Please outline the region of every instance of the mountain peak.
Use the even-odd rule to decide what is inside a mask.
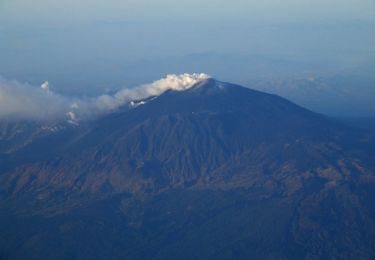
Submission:
[[[211,91],[215,91],[222,90],[228,86],[230,84],[224,83],[219,81],[214,78],[208,78],[206,79],[201,81],[197,83],[190,88],[190,90],[195,92],[196,91],[204,92]]]
[[[374,205],[375,180],[374,176],[375,138],[373,134],[344,127],[329,119],[304,109],[280,97],[209,78],[190,82],[191,76],[174,76],[134,90],[121,93],[114,97],[119,101],[143,97],[149,99],[134,103],[134,108],[107,114],[95,121],[57,131],[40,132],[38,127],[26,126],[26,135],[16,135],[24,126],[0,127],[0,229],[4,235],[0,236],[0,258],[30,258],[29,251],[64,259],[67,253],[78,258],[100,258],[161,259],[178,256],[177,251],[184,259],[231,258],[247,259],[252,258],[302,259],[331,257],[339,259],[374,259],[375,230]],[[232,237],[228,246],[222,243]],[[71,243],[78,236],[80,243]],[[196,255],[207,248],[203,255]]]

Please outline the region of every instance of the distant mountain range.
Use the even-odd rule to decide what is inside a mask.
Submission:
[[[278,96],[211,79],[207,79],[184,91],[168,91],[133,108],[126,107],[96,120],[79,125],[60,123],[0,122],[0,259],[331,259],[375,259],[375,132],[355,127],[310,111]]]
[[[270,93],[276,94],[286,98],[298,104],[320,113],[335,117],[345,117],[375,119],[375,91],[374,84],[375,80],[374,73],[366,71],[355,72],[351,71],[343,71],[343,72],[327,76],[321,76],[307,75],[298,77],[280,78],[273,78],[254,80],[244,83],[256,89]]]

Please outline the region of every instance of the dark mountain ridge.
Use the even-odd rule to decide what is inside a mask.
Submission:
[[[53,143],[42,141],[7,156],[7,161],[21,161],[19,155],[45,149],[54,151],[50,156],[33,158],[18,165],[4,167],[0,176],[0,207],[4,213],[1,221],[0,230],[15,240],[18,228],[15,221],[25,221],[29,223],[47,223],[45,228],[40,224],[27,228],[28,232],[22,236],[22,243],[0,240],[0,251],[19,257],[28,252],[36,245],[33,256],[43,255],[65,259],[65,252],[70,252],[72,258],[92,258],[96,256],[135,259],[153,258],[158,259],[179,258],[264,259],[338,258],[343,259],[363,258],[370,259],[375,256],[375,211],[373,200],[375,185],[375,141],[373,133],[345,126],[322,115],[311,112],[280,97],[209,79],[199,83],[185,91],[169,91],[132,109],[124,109],[101,118],[82,128],[65,130],[56,133]],[[76,245],[69,242],[75,235],[86,239]],[[94,254],[86,251],[98,242],[102,246],[93,248]],[[13,251],[22,248],[18,255]],[[77,234],[77,228],[83,231]]]

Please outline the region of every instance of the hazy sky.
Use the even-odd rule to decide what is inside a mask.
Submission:
[[[228,17],[236,17],[262,19],[305,19],[309,20],[326,19],[338,19],[342,20],[353,19],[375,19],[375,2],[371,0],[331,0],[327,1],[321,0],[264,0],[260,1],[246,0],[229,1],[219,0],[208,0],[204,1],[196,0],[182,0],[178,1],[168,0],[156,0],[152,1],[138,0],[109,0],[105,1],[71,0],[60,1],[50,0],[0,0],[0,8],[2,20],[15,23],[29,22],[36,23],[54,23],[87,22],[99,20],[142,20],[187,18],[185,19],[198,18],[204,20],[212,18],[224,20]]]
[[[117,85],[131,85],[156,79],[167,73],[196,72],[206,72],[225,80],[265,73],[298,72],[296,68],[302,70],[340,66],[344,68],[357,66],[367,62],[375,56],[375,0],[310,0],[265,0],[261,1],[241,0],[236,1],[212,0],[201,1],[195,0],[186,1],[158,0],[149,1],[135,0],[108,0],[104,1],[70,0],[61,1],[51,0],[0,0],[0,75],[9,79],[16,79],[36,84],[49,80],[55,86],[63,89],[98,88],[111,88]]]

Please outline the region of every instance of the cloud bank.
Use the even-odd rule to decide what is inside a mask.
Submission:
[[[132,88],[125,88],[112,95],[102,95],[95,98],[84,98],[68,97],[52,92],[49,82],[45,82],[39,87],[37,87],[15,81],[10,81],[0,78],[0,119],[33,120],[67,120],[72,123],[76,123],[80,120],[87,119],[113,111],[126,104],[159,95],[168,90],[183,91],[204,80],[209,78],[208,74],[200,73],[193,74],[168,75],[164,78],[151,83]]]

